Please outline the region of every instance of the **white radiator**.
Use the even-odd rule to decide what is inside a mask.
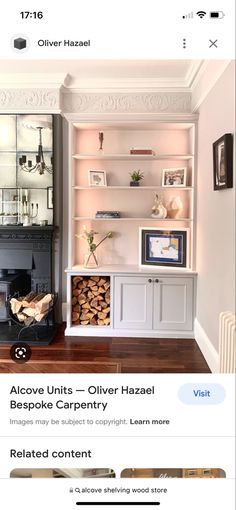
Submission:
[[[236,373],[236,316],[231,312],[223,312],[220,314],[219,335],[219,345],[220,367],[220,373]]]

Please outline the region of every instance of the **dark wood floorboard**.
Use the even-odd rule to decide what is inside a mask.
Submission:
[[[28,372],[47,373],[59,372],[100,373],[112,372],[133,373],[210,373],[210,370],[195,340],[189,339],[167,339],[145,338],[112,338],[64,337],[64,326],[60,326],[55,340],[48,346],[32,346],[32,356],[29,363],[18,365],[9,361],[10,346],[0,344],[0,373]]]

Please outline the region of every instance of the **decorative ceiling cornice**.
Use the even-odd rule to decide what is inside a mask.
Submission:
[[[144,78],[132,79],[119,79],[73,80],[69,74],[61,73],[31,73],[0,74],[0,112],[7,113],[25,113],[33,111],[37,113],[88,113],[124,113],[144,114],[151,113],[188,113],[196,111],[227,67],[231,61],[222,60],[202,61],[192,61],[187,74],[183,79],[179,80],[148,79]]]
[[[52,112],[56,113],[60,112],[60,89],[31,88],[33,89],[28,88],[24,89],[24,88],[15,89],[7,88],[0,88],[0,112],[7,113],[18,113],[33,112],[31,111],[38,112],[50,113]]]
[[[208,60],[203,62],[191,85],[192,105],[192,112],[198,111],[198,109],[224,72],[228,66],[232,61],[230,60]]]
[[[161,112],[176,113],[191,112],[191,93],[161,92],[156,93],[124,93],[126,94],[118,93],[76,93],[70,94],[66,93],[62,94],[62,112],[95,113],[157,113]]]

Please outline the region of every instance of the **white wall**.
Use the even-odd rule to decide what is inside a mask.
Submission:
[[[197,200],[197,262],[198,280],[197,303],[197,320],[214,347],[218,350],[218,339],[219,315],[221,311],[235,311],[235,290],[234,286],[235,276],[235,176],[233,189],[213,191],[212,143],[226,133],[234,133],[234,117],[235,113],[234,98],[234,64],[232,61],[199,108],[198,155]]]

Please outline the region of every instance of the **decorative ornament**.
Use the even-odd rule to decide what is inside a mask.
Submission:
[[[181,215],[183,208],[183,204],[180,197],[178,196],[176,197],[172,197],[168,202],[166,205],[167,209],[168,217],[171,218],[177,218]]]
[[[151,217],[159,219],[165,219],[167,215],[167,210],[165,206],[163,204],[161,198],[160,200],[157,194],[155,194],[154,204],[152,208],[152,212]]]
[[[103,151],[104,133],[101,131],[99,133],[99,143],[100,145],[98,150],[102,153]]]

